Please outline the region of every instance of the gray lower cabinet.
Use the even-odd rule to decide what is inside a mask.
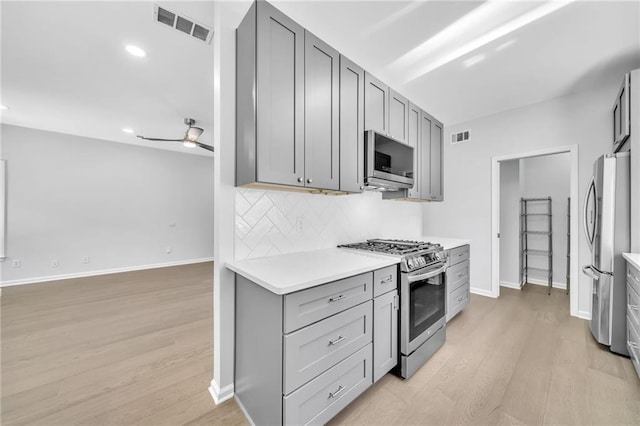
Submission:
[[[397,364],[397,264],[389,267],[336,281],[285,295],[277,295],[241,276],[236,274],[235,392],[237,401],[254,424],[291,425],[324,424],[373,383],[373,377],[381,377]]]
[[[630,357],[638,375],[640,378],[640,271],[628,262],[627,267],[627,345]]]
[[[470,303],[470,254],[469,245],[465,245],[447,250],[448,264],[445,274],[446,295],[445,300],[445,310],[447,322],[464,309]]]
[[[237,56],[236,185],[282,185],[315,189],[339,190],[339,53],[267,2],[260,1],[253,3],[237,30]]]
[[[373,332],[373,379],[374,383],[396,366],[398,361],[398,320],[399,300],[397,286],[397,265],[374,271],[373,284],[374,297],[373,304],[374,317]]]
[[[340,87],[339,98],[340,106],[339,110],[340,116],[339,132],[340,148],[340,191],[351,192],[361,192],[364,188],[364,159],[365,155],[364,148],[364,70],[341,54],[340,59]]]

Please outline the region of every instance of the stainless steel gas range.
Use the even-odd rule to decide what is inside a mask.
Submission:
[[[408,378],[442,346],[445,340],[445,295],[444,274],[446,267],[446,255],[441,245],[426,242],[399,240],[372,239],[361,243],[340,245],[337,247],[369,251],[387,255],[400,257],[400,319],[399,323],[400,333],[400,361],[397,371],[401,377]]]

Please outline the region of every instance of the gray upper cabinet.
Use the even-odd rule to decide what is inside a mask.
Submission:
[[[409,107],[409,101],[401,95],[390,88],[389,93],[389,135],[395,139],[403,142],[408,143],[408,129]]]
[[[364,70],[345,57],[340,55],[340,91],[339,98],[340,106],[339,110],[340,118],[339,123],[340,135],[340,190],[348,192],[361,192],[364,188],[364,86]]]
[[[339,184],[339,53],[328,45],[307,31],[305,38],[305,73],[304,77],[305,93],[305,139],[304,150],[305,186],[315,188],[338,190]]]
[[[255,2],[239,26],[237,32],[237,130],[236,185],[242,185],[256,182],[297,186],[303,186],[305,173],[304,166],[304,77],[305,29],[266,2]]]
[[[407,190],[407,198],[414,199],[422,199],[422,183],[420,177],[421,176],[422,164],[420,160],[422,152],[422,148],[421,143],[422,139],[421,134],[421,124],[422,110],[412,103],[409,103],[408,122],[408,144],[414,148],[414,187]]]
[[[305,33],[304,28],[267,3],[258,2],[257,29],[257,67],[260,71],[257,75],[257,160],[257,181],[302,186],[301,178],[305,176],[304,165],[304,40]]]
[[[443,170],[442,166],[443,162],[443,127],[442,123],[434,119],[432,126],[432,132],[430,150],[430,161],[429,165],[430,183],[430,199],[434,201],[443,201]]]
[[[384,134],[389,134],[389,97],[390,91],[388,86],[370,74],[365,71],[365,130],[375,130]]]
[[[421,198],[425,200],[436,201],[443,201],[443,171],[442,167],[443,155],[443,127],[441,123],[425,112],[423,110],[421,120],[421,143],[420,148],[422,152],[420,156],[421,166],[421,172],[419,177],[421,184]]]

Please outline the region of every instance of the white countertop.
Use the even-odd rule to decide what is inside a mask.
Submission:
[[[632,265],[636,268],[640,270],[640,253],[623,253],[623,257]]]
[[[447,250],[465,245],[470,245],[472,240],[466,239],[462,239],[442,237],[430,236],[423,236],[419,238],[420,241],[424,241],[441,244],[445,250]]]
[[[317,250],[250,259],[232,262],[225,264],[229,269],[278,295],[282,295],[306,289],[322,284],[389,266],[401,262],[399,258],[364,252],[357,252],[335,248]]]

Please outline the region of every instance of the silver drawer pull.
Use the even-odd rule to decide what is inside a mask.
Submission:
[[[632,348],[637,349],[639,348],[639,345],[637,343],[629,341],[627,341],[628,346]]]
[[[333,297],[332,296],[329,300],[329,302],[335,302],[340,300],[344,298],[345,297],[342,293],[341,295]]]
[[[393,277],[391,274],[390,276],[380,281],[381,284],[391,283],[393,281]]]
[[[631,310],[636,311],[640,311],[640,307],[637,305],[633,305],[629,304],[628,307]]]
[[[464,297],[462,296],[458,298],[458,302],[460,302],[464,300]]]
[[[460,253],[456,256],[460,257],[464,256],[464,253]]]
[[[456,276],[458,277],[462,277],[463,275],[463,273],[460,273]]]
[[[329,394],[329,398],[335,398],[343,392],[346,388],[341,385],[340,385],[336,391],[334,392],[330,392]]]
[[[346,339],[344,336],[339,336],[338,338],[334,340],[330,340],[329,342],[329,346],[335,345],[341,342]]]

